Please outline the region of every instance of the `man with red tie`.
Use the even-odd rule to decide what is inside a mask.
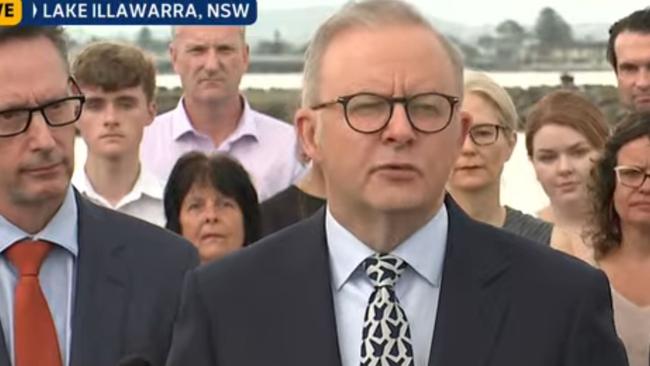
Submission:
[[[189,243],[145,222],[96,206],[79,195],[70,184],[74,159],[75,122],[79,119],[85,99],[81,91],[69,74],[65,42],[61,28],[16,27],[0,29],[0,177],[0,366],[61,366],[76,365],[113,366],[125,357],[137,355],[155,365],[164,364],[171,338],[172,323],[176,315],[183,274],[198,263],[196,252]]]

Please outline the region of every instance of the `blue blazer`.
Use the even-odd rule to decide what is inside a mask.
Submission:
[[[624,348],[615,333],[608,282],[603,273],[576,259],[471,219],[448,197],[449,222],[448,237],[437,316],[429,366],[579,366],[627,366]],[[266,238],[251,246],[220,261],[192,271],[186,280],[181,307],[167,366],[251,366],[255,365],[310,366],[341,366],[324,223],[324,208],[312,217]]]
[[[114,366],[123,358],[130,355],[139,355],[154,365],[164,365],[170,345],[173,322],[177,314],[184,274],[198,264],[198,256],[193,246],[182,238],[163,229],[123,214],[93,204],[75,191],[79,215],[78,232],[79,249],[74,300],[70,362],[70,366]],[[11,365],[3,334],[0,330],[0,366]]]

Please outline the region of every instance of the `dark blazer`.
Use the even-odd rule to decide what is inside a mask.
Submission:
[[[449,225],[439,304],[429,365],[441,366],[560,366],[627,366],[623,347],[615,333],[608,282],[603,273],[573,258],[468,218],[451,199],[447,199]],[[309,366],[337,366],[340,362],[324,223],[324,209],[312,217],[266,238],[254,245],[219,261],[193,271],[186,281],[181,307],[167,366],[251,366],[256,365]]]
[[[187,271],[198,264],[198,256],[193,246],[178,236],[138,219],[95,205],[75,192],[78,210],[78,241],[79,245],[73,313],[70,366],[114,366],[123,358],[129,355],[139,355],[149,361],[151,365],[164,365],[170,345],[173,323],[178,311],[179,301],[183,278]],[[0,365],[10,365],[3,334],[0,330]]]

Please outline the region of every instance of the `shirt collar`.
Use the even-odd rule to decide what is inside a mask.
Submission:
[[[16,226],[0,215],[0,253],[17,241],[27,238],[31,238],[35,240],[44,240],[55,244],[66,249],[76,257],[78,253],[78,209],[72,185],[70,185],[61,206],[52,218],[42,230],[34,235],[31,235]]]
[[[120,200],[116,207],[122,206],[139,199],[145,195],[155,199],[162,200],[164,189],[161,183],[141,165],[139,174],[135,183],[131,191]],[[75,187],[84,195],[92,200],[100,202],[103,205],[109,207],[111,206],[106,199],[96,192],[84,169],[78,169],[74,172],[72,181]]]
[[[259,137],[255,114],[246,98],[242,95],[239,96],[243,102],[243,111],[236,129],[224,143],[231,143],[245,137],[251,137],[258,141]],[[184,104],[184,98],[181,97],[176,108],[172,112],[172,138],[177,141],[188,134],[198,136],[207,137],[195,129],[192,125],[188,114]]]
[[[141,165],[140,168],[140,173],[132,191],[139,195],[137,196],[146,195],[156,199],[163,200],[164,188],[161,182],[152,174]]]
[[[447,239],[448,219],[447,210],[444,203],[439,210],[430,221],[397,246],[391,253],[406,261],[413,270],[435,287],[440,287],[444,257]],[[345,284],[364,259],[375,253],[372,249],[358,239],[335,219],[327,206],[325,224],[334,287],[338,290]]]

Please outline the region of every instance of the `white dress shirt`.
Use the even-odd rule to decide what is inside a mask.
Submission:
[[[101,195],[95,191],[82,165],[75,171],[72,178],[73,185],[87,198],[97,204],[138,218],[159,226],[164,227],[166,222],[163,205],[163,194],[164,188],[162,183],[145,169],[141,167],[139,175],[131,191],[124,196],[116,205],[113,205]]]
[[[430,221],[397,246],[391,253],[405,261],[409,265],[395,285],[395,292],[406,314],[411,332],[415,366],[423,366],[428,365],[437,311],[443,264],[447,238],[448,222],[447,210],[444,205]],[[342,366],[358,366],[360,362],[361,338],[364,316],[369,298],[374,288],[361,265],[363,260],[376,252],[359,240],[333,217],[328,206],[325,221],[330,264],[332,276],[332,288],[339,346],[342,360]]]

